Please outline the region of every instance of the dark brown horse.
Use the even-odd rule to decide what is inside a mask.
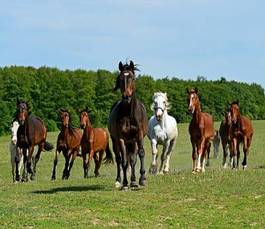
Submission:
[[[78,128],[74,128],[71,123],[71,118],[70,114],[67,110],[63,109],[59,110],[60,115],[60,119],[62,126],[61,132],[59,134],[57,140],[57,148],[55,154],[54,162],[54,166],[52,176],[52,180],[56,179],[56,167],[58,160],[58,154],[61,150],[62,151],[65,158],[65,165],[62,177],[62,179],[68,179],[70,175],[70,172],[74,162],[75,158],[78,156],[80,148],[81,143],[82,133],[80,129]]]
[[[229,135],[231,140],[232,160],[232,168],[237,168],[239,164],[239,160],[240,156],[239,146],[242,141],[243,144],[244,158],[242,164],[244,170],[247,166],[247,158],[249,153],[249,149],[252,141],[253,133],[254,133],[251,121],[246,117],[241,115],[240,112],[239,103],[240,102],[236,101],[230,105],[231,118],[232,124],[230,129],[230,133]]]
[[[31,175],[31,179],[34,179],[36,174],[36,167],[38,160],[39,162],[41,152],[45,150],[52,150],[53,146],[46,141],[47,131],[45,126],[43,122],[40,118],[36,117],[30,115],[29,110],[29,106],[27,102],[17,100],[17,120],[19,120],[20,125],[18,129],[17,136],[17,146],[19,150],[19,155],[23,153],[24,159],[24,171],[22,181],[28,181],[28,173],[32,174]],[[35,156],[33,156],[34,148],[38,144],[38,150]],[[19,174],[16,170],[16,180],[19,181]],[[31,161],[33,161],[33,171],[31,165]]]
[[[225,117],[223,121],[221,123],[219,128],[219,132],[221,140],[223,151],[223,160],[222,164],[225,169],[227,165],[226,160],[226,159],[228,155],[227,149],[228,151],[228,148],[231,153],[231,143],[229,134],[231,126],[231,114],[230,110],[229,110],[225,112]]]
[[[94,173],[96,177],[100,175],[99,170],[100,169],[104,153],[105,151],[106,153],[105,162],[108,163],[112,163],[113,161],[113,157],[109,147],[109,136],[107,130],[104,128],[93,128],[89,117],[89,111],[87,107],[86,109],[80,112],[80,127],[84,130],[83,135],[81,141],[82,155],[83,159],[84,177],[84,178],[88,178],[88,173],[90,161],[94,158],[95,166],[95,168]]]
[[[122,99],[114,104],[110,112],[108,127],[112,140],[117,167],[116,187],[120,187],[121,183],[121,175],[120,177],[121,165],[123,170],[123,181],[122,188],[126,190],[128,188],[127,171],[129,163],[131,167],[131,187],[136,187],[138,186],[136,181],[135,168],[137,160],[137,154],[139,155],[141,163],[140,174],[141,174],[139,182],[140,185],[145,185],[145,176],[144,159],[145,153],[143,145],[144,144],[143,140],[147,132],[147,125],[148,123],[146,111],[144,105],[135,97],[135,71],[136,69],[134,64],[131,60],[129,64],[125,64],[119,63],[119,68],[120,72],[116,81],[115,89],[120,89],[122,95]]]
[[[212,116],[209,114],[201,111],[200,100],[199,102],[198,92],[197,88],[191,90],[187,89],[188,97],[188,102],[189,106],[188,109],[193,115],[189,127],[190,138],[192,146],[193,173],[200,172],[200,171],[205,172],[206,150],[209,156],[210,151],[211,141],[213,138],[215,133],[214,128],[214,124]],[[196,151],[198,156],[197,167],[196,164]]]

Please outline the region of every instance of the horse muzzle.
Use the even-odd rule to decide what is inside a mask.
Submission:
[[[80,128],[83,129],[85,129],[85,124],[80,124]]]
[[[132,98],[131,96],[122,96],[122,100],[126,102],[126,103],[130,103]]]

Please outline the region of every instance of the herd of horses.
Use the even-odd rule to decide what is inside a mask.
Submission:
[[[109,115],[108,130],[104,128],[94,128],[91,123],[89,115],[90,111],[88,107],[79,112],[80,122],[80,128],[72,127],[70,111],[62,108],[58,110],[61,126],[57,139],[52,176],[52,180],[56,180],[56,169],[58,161],[58,155],[62,152],[65,162],[62,179],[69,179],[71,169],[77,156],[83,157],[84,178],[88,177],[90,162],[94,159],[95,165],[94,176],[100,176],[99,170],[105,153],[104,163],[113,163],[113,156],[109,146],[109,139],[111,138],[117,169],[117,173],[115,186],[125,190],[129,188],[127,174],[130,165],[130,187],[144,186],[146,182],[146,173],[144,163],[145,156],[144,139],[146,134],[150,140],[152,152],[152,160],[149,170],[150,174],[161,174],[168,173],[170,157],[178,136],[177,121],[168,114],[169,104],[166,93],[158,92],[154,93],[152,108],[154,115],[148,120],[144,104],[136,98],[136,77],[135,72],[137,68],[131,60],[128,64],[119,63],[119,72],[114,90],[120,90],[121,99],[113,104]],[[243,143],[244,158],[242,164],[244,170],[247,166],[247,158],[253,134],[253,128],[250,120],[240,114],[239,102],[235,101],[231,104],[225,113],[225,117],[220,126],[219,131],[215,132],[213,119],[210,114],[201,111],[198,88],[187,89],[188,109],[192,116],[189,128],[190,139],[192,147],[192,173],[204,172],[209,160],[210,148],[214,138],[218,140],[220,135],[223,151],[223,166],[227,167],[226,158],[230,152],[230,164],[233,169],[238,168],[240,155],[239,144]],[[12,139],[10,147],[12,165],[13,181],[27,181],[30,174],[30,179],[34,179],[36,174],[36,166],[42,151],[54,149],[52,145],[46,141],[47,131],[45,125],[41,119],[30,114],[30,108],[28,102],[17,100],[16,115],[12,127]],[[140,175],[139,182],[137,182],[135,169],[138,155],[140,159]],[[163,146],[160,165],[158,170],[158,152],[157,148],[159,144]],[[33,155],[35,146],[39,146],[37,153]],[[23,166],[23,174],[19,173]]]

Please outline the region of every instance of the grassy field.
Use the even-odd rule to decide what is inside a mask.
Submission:
[[[36,181],[25,183],[13,184],[12,182],[8,148],[10,140],[9,136],[0,138],[0,227],[7,228],[90,228],[114,227],[121,228],[250,228],[265,228],[265,121],[254,121],[254,127],[255,131],[249,159],[249,165],[246,171],[241,170],[233,171],[229,168],[225,170],[221,168],[221,155],[220,150],[218,159],[211,159],[211,164],[204,174],[192,175],[191,170],[191,148],[187,131],[187,124],[179,124],[179,137],[171,159],[171,174],[163,176],[155,176],[147,175],[147,186],[138,190],[120,191],[114,188],[116,172],[116,165],[102,166],[100,178],[94,178],[92,172],[87,180],[83,178],[82,160],[78,158],[74,165],[70,179],[66,181],[61,181],[62,169],[65,162],[61,154],[57,170],[57,181],[50,181],[52,169],[54,153],[44,152],[38,165],[38,172]],[[146,171],[150,166],[151,153],[149,143],[146,138]],[[48,133],[48,140],[54,143],[58,133]],[[216,127],[220,125],[216,122]],[[139,178],[139,168],[137,174]]]

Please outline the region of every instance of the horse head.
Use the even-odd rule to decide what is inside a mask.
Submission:
[[[17,99],[17,117],[16,117],[18,120],[20,122],[18,123],[23,125],[26,119],[28,118],[29,114],[29,106],[27,102],[23,101],[21,101]]]
[[[155,116],[158,122],[159,121],[160,121],[163,115],[167,110],[169,105],[167,97],[167,93],[157,92],[153,94],[153,103],[151,107],[151,108],[154,112]]]
[[[230,106],[231,120],[233,124],[236,124],[238,120],[240,117],[239,101],[235,101],[233,102],[232,102]]]
[[[119,70],[120,72],[116,81],[116,85],[114,90],[117,90],[119,87],[122,94],[122,99],[127,102],[130,103],[132,97],[133,97],[135,90],[135,78],[136,80],[135,74],[135,70],[138,70],[133,62],[131,60],[129,64],[122,64],[122,62],[119,62]]]
[[[85,109],[79,112],[80,114],[80,127],[81,129],[85,129],[86,126],[91,126],[90,117],[89,119],[89,114],[91,111],[87,106]]]
[[[70,126],[71,122],[71,117],[69,111],[65,109],[60,108],[59,111],[59,117],[61,122],[63,126],[64,127],[68,128]]]
[[[17,133],[19,126],[19,122],[15,120],[15,121],[12,122],[11,126],[10,130],[11,128],[11,141],[14,143],[12,144],[16,144],[17,140]]]
[[[199,109],[200,111],[200,103],[198,94],[198,90],[195,86],[195,89],[190,89],[189,91],[188,87],[186,90],[188,95],[188,101],[189,107],[188,105],[188,110],[192,115],[196,109]]]

